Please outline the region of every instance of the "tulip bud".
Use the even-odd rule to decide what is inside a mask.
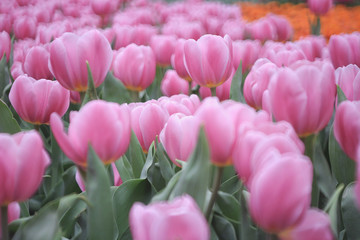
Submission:
[[[9,61],[11,48],[11,41],[10,37],[8,33],[4,31],[3,31],[1,32],[0,33],[0,58],[2,58],[5,54],[6,56],[6,61]]]
[[[170,96],[178,94],[184,94],[188,95],[189,91],[189,83],[184,79],[179,77],[175,70],[169,70],[171,69],[167,70],[162,81],[161,82],[161,89],[162,93],[166,96]]]
[[[171,64],[171,57],[175,50],[176,43],[176,39],[177,40],[175,36],[167,35],[155,35],[151,37],[150,46],[153,51],[155,55],[157,64],[163,66],[167,66]]]
[[[337,85],[341,88],[345,95],[347,99],[351,101],[355,101],[360,100],[360,69],[357,65],[351,64],[345,67],[340,67],[336,69],[335,74],[336,78],[335,80]]]
[[[49,57],[49,53],[47,49],[46,51],[46,48],[42,46],[34,46],[28,51],[24,61],[23,68],[25,73],[32,77],[36,79],[51,79],[54,77],[53,76],[49,69],[48,65]]]
[[[310,10],[311,11],[315,14],[318,15],[324,15],[328,13],[329,11],[333,6],[333,0],[307,0],[307,3]]]

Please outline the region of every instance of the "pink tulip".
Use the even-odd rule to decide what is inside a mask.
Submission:
[[[304,38],[297,41],[294,43],[297,45],[301,48],[305,55],[307,60],[311,61],[315,61],[317,57],[318,58],[322,58],[323,56],[323,52],[326,47],[326,41],[324,37],[322,36],[310,36],[305,38]]]
[[[58,82],[44,79],[36,80],[26,75],[22,75],[15,80],[13,85],[9,94],[9,98],[12,105],[21,118],[26,121],[36,125],[44,124],[48,124],[50,120],[50,115],[55,112],[61,116],[63,116],[69,107],[70,101],[70,92],[61,86]]]
[[[251,67],[259,57],[260,52],[261,48],[261,44],[260,41],[254,40],[244,40],[242,41],[234,41],[233,44],[233,65],[236,70],[237,70],[241,61],[242,67],[242,72],[245,73],[245,71],[250,70]]]
[[[191,81],[191,79],[186,69],[184,59],[184,46],[185,40],[183,39],[178,39],[176,43],[175,49],[173,54],[171,57],[171,64],[172,66],[180,77],[188,81]]]
[[[275,27],[277,35],[276,40],[280,41],[284,41],[289,40],[292,38],[294,31],[291,25],[288,20],[284,17],[274,14],[271,13],[266,16],[266,19],[270,21]]]
[[[255,63],[245,80],[244,85],[243,91],[244,93],[244,97],[248,105],[256,109],[263,109],[263,100],[264,92],[268,90],[268,86],[271,78],[279,69],[276,65],[269,60],[265,58],[259,58]]]
[[[179,95],[174,95],[168,98],[169,97],[162,97],[158,99],[158,101],[165,109],[169,109],[161,102],[164,100],[168,102],[169,99],[171,102],[175,102],[185,107],[188,111],[180,111],[186,115],[193,115],[197,109],[200,105],[200,100],[198,96],[194,94],[190,95],[190,96],[182,94],[177,94]],[[174,112],[170,113],[168,110],[169,114],[171,114]]]
[[[7,220],[8,224],[17,219],[20,217],[20,205],[16,202],[11,202],[8,206],[8,218]],[[1,220],[0,218],[0,236],[2,235]],[[0,210],[0,215],[1,213],[1,208]]]
[[[2,58],[5,54],[6,56],[6,61],[9,61],[10,57],[11,45],[11,41],[10,37],[8,33],[4,31],[0,32],[0,58]]]
[[[110,68],[112,59],[112,51],[110,45],[104,36],[98,30],[91,30],[80,36],[70,33],[66,33],[53,41],[50,45],[50,51],[49,68],[57,80],[66,88],[74,91],[83,92],[87,90],[88,80],[88,74],[86,61],[88,61],[92,74],[95,86],[98,87],[104,80],[106,75]]]
[[[232,42],[230,37],[226,36],[223,38],[213,35],[204,35],[198,40],[187,40],[184,44],[184,58],[185,66],[192,80],[201,86],[210,87],[210,88],[219,86],[229,78],[233,71],[232,60]]]
[[[35,38],[37,25],[37,21],[35,17],[25,16],[20,16],[14,20],[13,28],[14,34],[17,39],[34,38]]]
[[[132,207],[129,214],[129,219],[130,227],[134,240],[166,240],[171,239],[194,240],[208,240],[210,236],[210,231],[206,220],[196,203],[190,196],[186,195],[176,198],[171,202],[163,202],[153,203],[145,207],[142,203],[135,203]]]
[[[335,68],[346,66],[350,64],[356,64],[360,67],[360,34],[355,33],[351,34],[332,35],[329,41],[328,46],[330,54],[331,60]]]
[[[23,68],[25,73],[32,77],[36,79],[51,79],[54,77],[53,76],[49,69],[48,65],[49,55],[50,55],[48,51],[45,47],[41,46],[37,46],[33,47],[28,51],[24,61]]]
[[[11,18],[10,14],[4,13],[0,13],[0,32],[4,31],[8,33],[9,34],[11,33],[12,29],[12,16]]]
[[[164,95],[169,96],[170,96],[178,94],[184,94],[188,95],[189,91],[189,83],[184,79],[180,77],[179,76],[175,70],[169,70],[171,69],[167,70],[161,83],[161,90]]]
[[[2,187],[0,191],[0,205],[7,205],[11,202],[16,201],[21,202],[31,197],[38,188],[42,180],[46,167],[50,164],[50,160],[44,148],[41,136],[37,131],[30,131],[28,132],[22,132],[12,135],[1,133],[0,136],[0,153],[1,151],[0,160],[0,182],[2,182]]]
[[[174,53],[177,39],[175,36],[167,35],[155,35],[151,37],[150,46],[153,51],[155,55],[157,64],[164,66],[167,66],[171,64],[171,55]]]
[[[167,35],[174,35],[178,37],[178,38],[198,40],[201,36],[205,34],[206,32],[202,23],[198,21],[189,21],[186,19],[178,21],[176,20],[165,23],[162,28],[162,34]]]
[[[313,62],[301,61],[289,68],[284,68],[279,70],[272,78],[268,86],[272,113],[277,121],[282,120],[290,122],[299,136],[305,137],[311,134],[317,133],[327,125],[333,113],[336,91],[335,76],[333,66],[328,62]]]
[[[341,88],[345,95],[347,99],[351,101],[355,101],[360,100],[360,68],[356,65],[352,64],[345,67],[340,67],[336,69],[335,74],[336,78],[335,80],[337,85]]]
[[[277,30],[273,23],[265,18],[262,18],[247,24],[246,29],[247,34],[251,36],[251,39],[259,40],[261,41],[272,40],[276,40],[277,36]]]
[[[68,134],[65,133],[63,124],[58,114],[52,114],[50,120],[50,126],[56,140],[63,151],[73,162],[81,167],[86,168],[87,164],[87,156],[90,143],[95,152],[104,164],[109,164],[115,161],[125,153],[129,145],[131,133],[130,124],[130,112],[127,105],[120,105],[100,100],[93,100],[81,108],[79,112],[71,112],[70,117],[70,122],[68,130]]]
[[[159,105],[165,110],[168,112],[169,116],[170,116],[174,114],[181,113],[187,116],[188,116],[192,115],[191,111],[188,108],[188,107],[181,103],[175,100],[164,96],[158,99],[158,101]]]
[[[334,134],[336,139],[344,151],[351,159],[356,160],[357,152],[360,142],[360,123],[357,118],[360,117],[360,101],[353,101],[355,102],[348,101],[344,101],[338,106],[335,114],[334,127]]]
[[[318,239],[325,240],[333,240],[334,238],[332,233],[330,219],[328,215],[324,212],[314,208],[312,208],[307,210],[305,215],[299,223],[292,229],[286,230],[279,234],[280,240],[320,240]]]
[[[240,40],[244,39],[245,29],[245,24],[242,20],[238,19],[233,19],[235,20],[227,20],[224,24],[221,29],[221,36],[225,36],[227,33],[231,38],[233,40]]]
[[[261,57],[266,58],[267,58],[274,63],[279,67],[285,66],[289,66],[294,63],[300,60],[305,60],[306,58],[305,54],[304,53],[301,48],[294,44],[290,42],[284,43],[286,44],[281,43],[268,41],[264,45],[262,50]]]
[[[279,158],[273,157],[267,160],[268,162],[265,167],[261,168],[254,177],[251,186],[249,209],[252,217],[257,224],[266,231],[272,233],[277,233],[294,226],[300,222],[305,215],[307,210],[310,206],[311,196],[313,171],[310,159],[302,155],[294,153],[281,155]]]
[[[324,15],[328,13],[333,6],[333,1],[331,0],[307,0],[308,8],[309,6],[310,11],[317,15]]]
[[[156,103],[152,102],[147,102],[144,104],[138,105],[131,110],[131,127],[138,139],[140,144],[142,147],[144,152],[147,152],[149,148],[152,143],[160,133],[168,119],[169,116],[167,112],[163,109]]]
[[[211,162],[216,165],[220,166],[224,166],[232,164],[231,154],[232,152],[235,139],[235,128],[233,119],[229,112],[228,113],[222,105],[221,105],[216,97],[210,97],[205,99],[195,113],[194,116],[199,118],[204,126],[205,133],[207,138],[210,150],[210,154]]]
[[[177,114],[171,115],[160,134],[160,141],[163,145],[172,162],[180,167],[180,164],[176,162],[176,160],[187,161],[190,156],[195,148],[197,143],[198,133],[200,126],[200,120],[193,116],[185,116],[184,114],[179,113]]]
[[[216,88],[216,95],[221,102],[230,98],[230,92],[233,74],[232,76],[221,85],[217,87]],[[212,96],[210,88],[204,87],[200,87],[199,92],[200,95],[202,99]],[[235,73],[234,71],[233,73]]]
[[[115,77],[119,79],[123,83],[127,89],[140,92],[150,86],[153,81],[155,77],[156,69],[156,61],[155,56],[151,48],[147,46],[138,46],[134,44],[130,44],[130,45],[120,50],[115,54],[112,69]]]
[[[114,186],[120,186],[122,184],[122,180],[116,167],[114,163],[111,163],[111,165],[114,177]],[[77,170],[76,172],[75,179],[78,185],[81,190],[82,191],[86,191],[86,187],[83,179],[79,171]]]
[[[100,0],[91,0],[91,7],[94,13],[100,15],[105,15],[113,13],[116,11],[119,5],[120,1],[118,0],[106,0],[108,1]]]

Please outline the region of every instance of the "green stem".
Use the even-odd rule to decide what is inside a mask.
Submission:
[[[140,92],[136,91],[128,90],[130,96],[132,100],[132,102],[140,102],[139,93]]]
[[[86,92],[79,92],[80,96],[80,105],[82,105],[84,99],[86,94]]]
[[[188,95],[190,96],[192,93],[192,81],[188,81],[189,88]]]
[[[38,132],[40,133],[40,124],[34,124],[34,129]]]
[[[214,97],[216,97],[216,87],[212,87],[214,88],[210,88],[211,92],[211,95]]]
[[[215,177],[213,182],[212,191],[211,197],[208,205],[207,208],[205,216],[209,221],[210,217],[216,198],[217,194],[217,193],[220,187],[222,175],[223,175],[224,167],[216,167]]]
[[[2,240],[9,240],[8,222],[8,207],[6,204],[5,206],[1,206],[1,222],[2,236]]]

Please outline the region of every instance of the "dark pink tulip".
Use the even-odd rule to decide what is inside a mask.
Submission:
[[[265,58],[259,58],[255,63],[245,80],[244,85],[243,91],[245,100],[246,100],[247,104],[256,109],[263,109],[263,100],[264,92],[268,90],[268,86],[271,78],[279,69],[276,65],[269,60]]]
[[[351,101],[355,101],[360,100],[360,69],[357,65],[351,64],[345,67],[340,67],[336,69],[335,74],[336,78],[335,79],[337,85],[341,88],[345,95],[347,99]]]
[[[190,78],[189,74],[186,69],[184,59],[184,46],[185,40],[183,39],[178,39],[176,43],[175,49],[173,54],[171,57],[171,64],[172,66],[180,77],[188,81],[191,81],[191,76]]]
[[[70,117],[70,122],[68,130],[68,134],[65,133],[63,124],[58,114],[52,114],[50,121],[51,129],[59,145],[65,154],[80,167],[86,168],[87,164],[87,156],[89,143],[91,145],[98,156],[104,164],[109,164],[115,161],[125,153],[129,145],[131,133],[130,122],[130,111],[128,105],[119,105],[115,103],[106,102],[101,100],[93,100],[81,108],[79,112],[71,112]]]
[[[122,180],[116,167],[114,163],[111,163],[111,165],[114,177],[114,186],[120,186],[122,184]],[[77,169],[76,173],[75,178],[78,185],[81,190],[84,191],[86,190],[86,187],[81,175],[79,171]]]
[[[66,88],[74,91],[83,92],[87,90],[88,80],[88,74],[86,61],[88,61],[92,74],[95,86],[98,87],[104,80],[106,75],[110,68],[112,60],[112,52],[110,44],[100,32],[96,30],[91,30],[80,36],[72,33],[66,33],[53,41],[50,45],[50,51],[49,68],[57,80]]]
[[[330,54],[331,60],[335,68],[346,66],[350,64],[356,64],[360,67],[360,34],[356,33],[351,34],[332,35],[329,41],[328,46]]]
[[[142,147],[144,152],[147,152],[149,148],[152,143],[160,133],[163,128],[169,117],[168,113],[157,103],[153,102],[147,102],[144,104],[138,105],[131,110],[131,127],[138,139]]]
[[[304,137],[318,132],[324,128],[328,123],[331,117],[333,112],[336,93],[335,72],[330,62],[325,61],[323,62],[319,61],[315,62],[299,61],[290,68],[282,68],[271,79],[268,87],[269,91],[271,108],[273,115],[277,121],[282,120],[288,121],[292,125],[299,136]]]
[[[328,13],[333,6],[333,0],[307,0],[308,8],[309,6],[310,11],[317,15],[324,15]]]
[[[184,79],[180,77],[179,76],[175,70],[169,70],[171,69],[167,70],[161,83],[161,89],[162,93],[166,96],[170,96],[178,94],[184,94],[188,95],[189,91],[189,83]]]
[[[12,30],[12,19],[10,14],[4,13],[0,13],[0,31],[5,31],[10,34]]]
[[[15,80],[10,91],[9,96],[10,101],[15,110],[23,120],[37,125],[44,124],[48,124],[50,120],[50,115],[55,112],[61,116],[63,116],[69,107],[70,101],[70,92],[61,86],[58,82],[44,79],[36,80],[26,75],[22,75]]]
[[[199,118],[204,126],[206,135],[209,145],[211,162],[216,165],[221,166],[232,165],[232,160],[231,155],[235,139],[235,127],[233,119],[230,113],[221,105],[216,97],[210,97],[205,99],[197,110],[194,115]]]
[[[23,64],[23,69],[25,73],[32,77],[36,79],[52,79],[53,77],[52,73],[50,71],[48,66],[49,56],[50,55],[47,49],[43,46],[34,46],[28,51]]]
[[[266,16],[266,19],[270,21],[275,27],[277,35],[276,40],[279,41],[284,41],[289,40],[292,38],[294,31],[291,25],[288,20],[284,17],[274,14],[271,13]]]
[[[259,57],[260,52],[261,48],[261,44],[260,41],[256,40],[243,40],[241,41],[234,41],[233,44],[233,64],[235,69],[237,70],[241,61],[242,67],[242,72],[245,73],[245,71],[250,70],[251,67]]]
[[[324,212],[318,209],[312,208],[307,210],[305,215],[302,219],[293,229],[289,229],[279,234],[280,240],[305,240],[303,239],[310,240],[332,240],[334,239],[331,228],[330,217]]]
[[[75,91],[70,91],[70,101],[75,104],[81,104],[81,100],[80,93]]]
[[[200,126],[200,120],[193,116],[186,116],[183,114],[179,113],[177,114],[173,114],[168,120],[160,134],[160,141],[163,145],[172,162],[180,167],[180,164],[176,162],[176,160],[187,161],[190,156],[195,148],[197,142],[198,134]]]
[[[38,188],[42,180],[46,167],[50,164],[50,160],[44,148],[41,136],[37,131],[30,131],[28,132],[22,132],[12,135],[1,133],[0,136],[0,182],[2,182],[2,187],[0,191],[0,206],[7,205],[11,202],[16,201],[21,202],[31,197]]]
[[[17,219],[20,217],[20,205],[16,202],[11,202],[8,206],[8,218],[7,220],[8,224]],[[1,222],[1,218],[0,221],[0,236],[2,235]],[[1,215],[1,211],[0,209],[0,213]]]
[[[4,31],[3,31],[1,32],[0,33],[0,58],[2,58],[5,54],[6,56],[6,60],[9,61],[11,48],[11,41],[10,37],[8,33]]]
[[[127,89],[134,91],[141,91],[145,89],[150,86],[153,81],[155,77],[156,69],[156,61],[155,56],[152,50],[149,46],[139,46],[134,44],[130,44],[130,45],[122,49],[115,53],[114,60],[112,66],[114,76],[120,80],[124,84]]]
[[[14,34],[17,39],[34,38],[35,38],[36,35],[37,21],[35,17],[27,16],[23,16],[16,18],[14,21],[13,28]]]
[[[184,240],[208,240],[210,236],[209,227],[205,218],[202,214],[201,211],[194,200],[189,195],[186,195],[175,198],[172,202],[163,202],[153,203],[145,207],[142,203],[135,203],[130,210],[129,219],[130,227],[134,240],[163,240],[176,239],[178,238]]]
[[[229,78],[233,70],[233,64],[232,41],[229,36],[222,37],[213,35],[205,35],[196,41],[191,39],[186,41],[184,44],[184,58],[185,66],[192,80],[201,86],[210,87],[210,88],[219,86]]]
[[[267,164],[257,172],[253,179],[251,186],[249,208],[252,217],[257,224],[266,231],[272,233],[277,233],[294,226],[300,222],[305,215],[307,210],[310,206],[312,186],[313,170],[311,162],[306,156],[294,153],[289,153],[276,157],[273,154],[271,158],[267,160]]]
[[[353,101],[355,102],[348,101],[344,101],[338,106],[335,114],[334,127],[334,134],[336,139],[344,151],[351,159],[356,160],[357,153],[360,142],[360,123],[358,120],[360,116],[360,101]]]
[[[150,47],[151,47],[155,55],[156,59],[156,61],[158,65],[167,66],[171,64],[171,55],[174,53],[177,39],[175,36],[167,35],[153,35],[150,42]]]
[[[120,2],[119,0],[91,0],[91,7],[94,13],[100,15],[105,15],[113,13],[117,10]]]

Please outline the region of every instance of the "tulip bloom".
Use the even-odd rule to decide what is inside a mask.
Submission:
[[[277,37],[276,40],[279,41],[286,41],[291,39],[294,31],[291,25],[288,20],[284,17],[274,14],[271,13],[266,16],[266,19],[272,23],[275,27],[277,33]]]
[[[336,91],[335,76],[333,66],[328,62],[313,62],[301,61],[289,68],[282,68],[271,78],[269,85],[269,90],[271,109],[276,121],[283,120],[290,122],[299,136],[305,137],[311,134],[317,133],[327,125],[333,113]]]
[[[208,240],[210,236],[209,227],[205,218],[202,214],[195,201],[189,195],[185,195],[175,199],[171,202],[163,202],[155,203],[145,206],[141,203],[135,203],[132,207],[129,214],[129,219],[130,227],[134,240],[167,240],[171,239],[194,240]]]
[[[127,150],[130,140],[131,133],[130,122],[130,112],[127,105],[119,105],[115,103],[106,102],[101,100],[93,100],[81,108],[79,112],[71,112],[70,117],[70,122],[68,130],[68,134],[65,133],[63,124],[59,115],[55,113],[51,115],[50,126],[56,140],[63,151],[73,162],[81,167],[86,168],[87,164],[87,158],[89,143],[92,146],[95,152],[104,164],[112,163],[122,156]]]
[[[251,67],[256,61],[259,57],[260,52],[261,48],[261,44],[260,41],[256,40],[245,40],[241,41],[234,41],[233,44],[233,65],[236,70],[237,70],[241,61],[242,67],[242,71],[244,74],[246,70],[250,70]]]
[[[91,30],[80,36],[73,33],[66,33],[53,41],[50,45],[50,52],[49,67],[55,78],[59,81],[61,85],[70,90],[81,92],[85,92],[87,90],[88,80],[88,74],[86,61],[88,61],[93,78],[95,87],[98,87],[104,80],[106,75],[110,68],[112,59],[112,52],[110,44],[104,36],[97,30]]]
[[[2,183],[2,187],[0,190],[0,205],[3,206],[15,201],[20,202],[30,198],[38,188],[42,180],[46,168],[50,163],[49,157],[43,145],[42,139],[39,133],[35,131],[31,131],[27,132],[22,132],[12,135],[0,133],[0,182]]]
[[[334,135],[339,144],[343,150],[351,159],[356,160],[357,153],[360,141],[360,123],[358,120],[360,116],[360,101],[350,102],[352,101],[344,101],[338,106],[335,114],[334,127]]]
[[[32,77],[36,79],[52,79],[53,77],[52,73],[50,71],[48,66],[49,56],[50,55],[48,51],[45,47],[41,46],[34,46],[28,51],[24,61],[23,66],[24,73],[25,73]]]
[[[13,28],[14,34],[17,39],[34,38],[35,38],[36,34],[37,23],[37,19],[35,17],[31,16],[18,16],[15,20],[13,24]]]
[[[172,66],[180,77],[187,80],[187,81],[191,81],[189,74],[186,69],[184,59],[184,44],[186,40],[182,39],[178,39],[176,43],[175,49],[173,54],[171,57],[171,64]]]
[[[8,33],[4,31],[0,32],[0,60],[5,54],[6,56],[6,60],[9,61],[11,48],[11,41],[10,37]]]
[[[120,1],[118,0],[106,0],[108,1],[100,0],[91,0],[91,7],[94,13],[98,15],[105,15],[113,13],[116,11],[119,5]]]
[[[232,42],[229,36],[222,37],[213,35],[205,35],[196,41],[191,39],[186,41],[184,44],[184,58],[185,66],[192,80],[201,86],[212,88],[220,85],[228,79],[232,73],[233,69],[233,63]]]
[[[310,10],[311,11],[315,14],[318,15],[324,15],[329,12],[333,5],[333,0],[307,0],[307,3]]]
[[[299,223],[292,229],[286,230],[279,234],[280,240],[320,240],[318,239],[325,240],[334,240],[331,228],[330,217],[326,213],[314,208],[310,208],[312,209],[307,210],[305,215]]]
[[[50,115],[55,112],[61,116],[63,116],[69,107],[70,101],[70,92],[61,86],[58,82],[44,79],[36,80],[26,75],[22,75],[15,80],[9,94],[9,98],[12,105],[21,118],[26,121],[36,125],[44,124],[48,124],[50,120]]]
[[[357,65],[351,64],[345,67],[339,67],[335,72],[336,79],[335,80],[337,85],[341,88],[345,95],[347,99],[351,101],[355,101],[360,100],[360,69]]]
[[[139,46],[135,44],[131,44],[126,47],[120,50],[115,54],[113,63],[112,68],[114,76],[120,80],[124,84],[127,89],[140,92],[150,86],[153,81],[155,77],[156,69],[156,61],[155,56],[151,48],[147,46]]]
[[[279,158],[273,157],[267,160],[267,164],[257,172],[253,179],[251,186],[249,208],[252,217],[257,224],[266,231],[272,233],[277,233],[294,226],[300,222],[305,215],[307,210],[310,206],[311,198],[313,168],[310,159],[302,155],[294,153],[281,155]]]
[[[161,82],[161,90],[164,95],[169,96],[175,95],[178,94],[184,94],[188,95],[189,91],[189,83],[184,79],[178,76],[177,72],[174,70],[168,69],[170,70],[167,70],[162,81]]]
[[[155,55],[157,64],[161,65],[162,66],[167,66],[171,64],[171,57],[175,50],[176,43],[177,39],[175,36],[169,35],[155,35],[151,37],[150,46],[153,51]]]
[[[218,101],[217,97],[210,97],[205,99],[197,110],[194,116],[199,118],[202,124],[204,124],[205,132],[209,145],[211,162],[218,166],[224,166],[232,164],[231,154],[233,147],[235,139],[235,127],[234,122],[232,117]]]
[[[179,166],[181,165],[175,161],[178,160],[187,161],[190,156],[195,148],[197,142],[200,125],[200,120],[193,116],[186,116],[180,113],[171,115],[160,134],[160,141],[163,145],[172,162]]]
[[[335,68],[346,66],[350,64],[355,64],[359,66],[360,64],[360,34],[356,33],[351,33],[353,34],[349,34],[333,35],[331,36],[328,44],[331,60]]]

